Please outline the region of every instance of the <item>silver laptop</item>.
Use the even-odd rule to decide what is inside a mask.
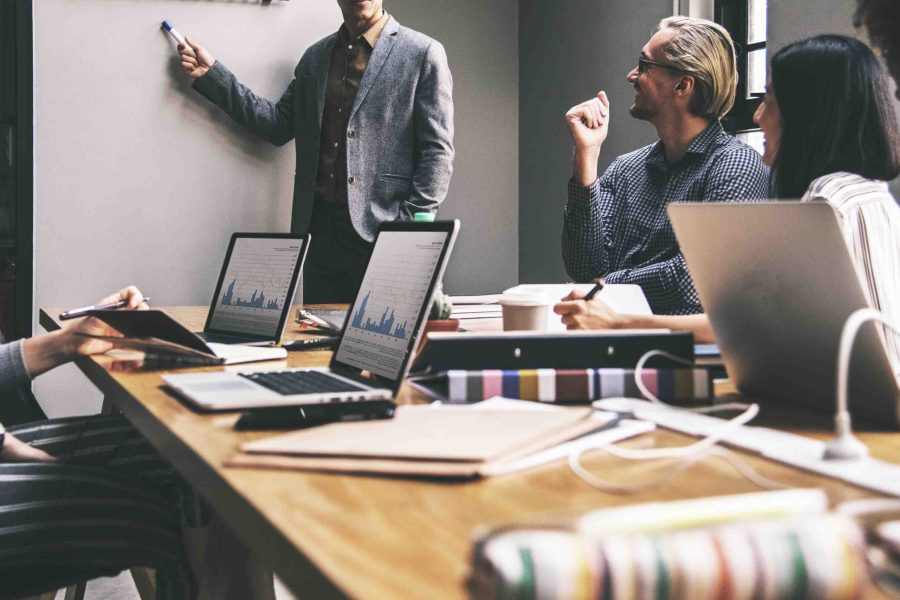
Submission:
[[[762,399],[768,398],[811,406],[833,414],[835,407],[835,382],[839,340],[845,320],[855,310],[869,306],[862,279],[846,246],[834,209],[825,202],[771,202],[743,204],[675,203],[668,207],[670,219],[696,288],[714,330],[729,377],[743,394]],[[853,417],[893,427],[898,426],[898,386],[879,326],[870,323],[863,327],[854,346],[850,370],[849,401]]]
[[[162,376],[167,385],[197,407],[207,410],[229,410],[273,406],[391,399],[395,397],[408,371],[411,356],[430,309],[436,285],[442,278],[459,226],[456,220],[432,222],[395,222],[381,225],[359,292],[351,308],[329,367],[249,372],[184,374]]]
[[[227,344],[272,345],[280,341],[289,316],[300,273],[310,244],[310,236],[286,233],[234,233],[231,238],[213,296],[204,330],[196,333],[206,342]]]

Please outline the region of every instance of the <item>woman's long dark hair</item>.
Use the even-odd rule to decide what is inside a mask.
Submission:
[[[816,177],[839,171],[848,171],[870,179],[891,180],[900,175],[900,136],[882,68],[872,51],[860,41],[841,35],[820,35],[787,45],[771,58],[771,83],[782,117],[783,130],[774,166],[774,183],[776,196],[784,198],[799,198]]]

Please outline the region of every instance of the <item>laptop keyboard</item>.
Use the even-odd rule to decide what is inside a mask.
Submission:
[[[360,391],[368,391],[366,388],[336,378],[327,373],[319,371],[284,371],[282,372],[266,372],[240,373],[240,375],[264,387],[282,395],[309,394]]]

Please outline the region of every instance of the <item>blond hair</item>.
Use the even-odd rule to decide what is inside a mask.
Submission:
[[[730,35],[722,26],[707,20],[678,16],[664,18],[659,24],[659,30],[672,29],[675,35],[663,46],[663,53],[669,64],[695,78],[695,90],[688,109],[695,115],[712,119],[720,119],[731,110],[735,100],[737,84],[737,63],[735,47]]]

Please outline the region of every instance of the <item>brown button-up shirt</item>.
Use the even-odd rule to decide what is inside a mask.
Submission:
[[[321,132],[320,153],[314,200],[347,205],[347,186],[357,183],[347,174],[346,136],[353,134],[347,131],[350,115],[359,87],[375,45],[389,17],[383,10],[382,18],[360,36],[352,40],[345,25],[341,25],[333,52],[327,81]]]

